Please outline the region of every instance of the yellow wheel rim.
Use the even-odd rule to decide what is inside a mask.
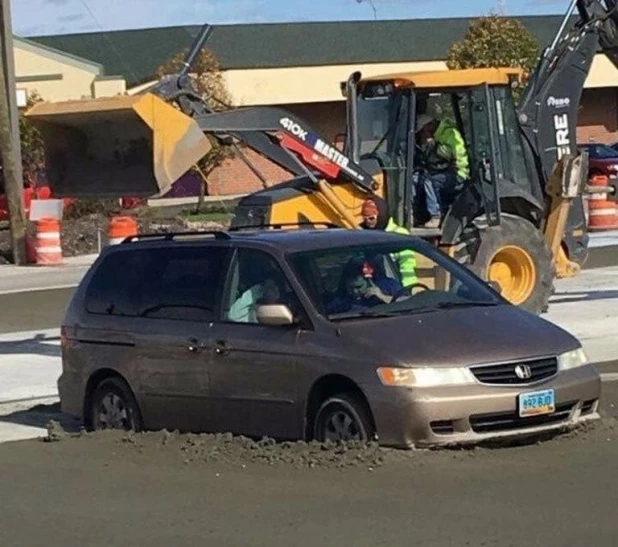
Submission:
[[[514,305],[519,305],[526,301],[533,292],[536,281],[536,272],[533,260],[528,252],[521,248],[516,246],[507,246],[501,248],[494,254],[489,263],[487,276],[489,281],[497,282],[501,286],[502,292],[502,296]]]

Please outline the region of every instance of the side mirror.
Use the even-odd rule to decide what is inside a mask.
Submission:
[[[295,323],[293,314],[287,306],[282,304],[276,304],[272,305],[259,305],[256,312],[258,323],[269,326],[276,326],[291,325]]]
[[[502,292],[502,288],[500,284],[496,281],[491,280],[486,283],[492,288],[499,294],[503,293]]]

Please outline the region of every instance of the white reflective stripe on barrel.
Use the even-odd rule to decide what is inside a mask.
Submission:
[[[40,232],[36,235],[37,239],[56,240],[60,239],[60,232]]]
[[[59,246],[52,246],[48,247],[40,247],[35,250],[39,254],[55,253],[56,254],[62,253],[62,248]]]

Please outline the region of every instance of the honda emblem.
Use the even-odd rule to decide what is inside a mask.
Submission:
[[[532,371],[530,366],[525,364],[523,365],[517,365],[515,368],[515,373],[518,378],[522,380],[530,379],[532,376]]]

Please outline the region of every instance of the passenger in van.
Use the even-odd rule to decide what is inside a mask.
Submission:
[[[443,216],[463,187],[464,183],[469,177],[469,160],[464,139],[454,123],[446,118],[439,120],[428,114],[420,114],[417,119],[416,128],[417,139],[420,150],[420,163],[424,166],[416,181],[416,193],[414,204],[416,224],[428,228],[439,228]]]
[[[231,307],[228,313],[228,319],[234,322],[251,323],[257,323],[257,307],[260,305],[281,303],[281,290],[277,280],[273,277],[268,277],[263,282],[255,284],[244,292],[234,303]]]

